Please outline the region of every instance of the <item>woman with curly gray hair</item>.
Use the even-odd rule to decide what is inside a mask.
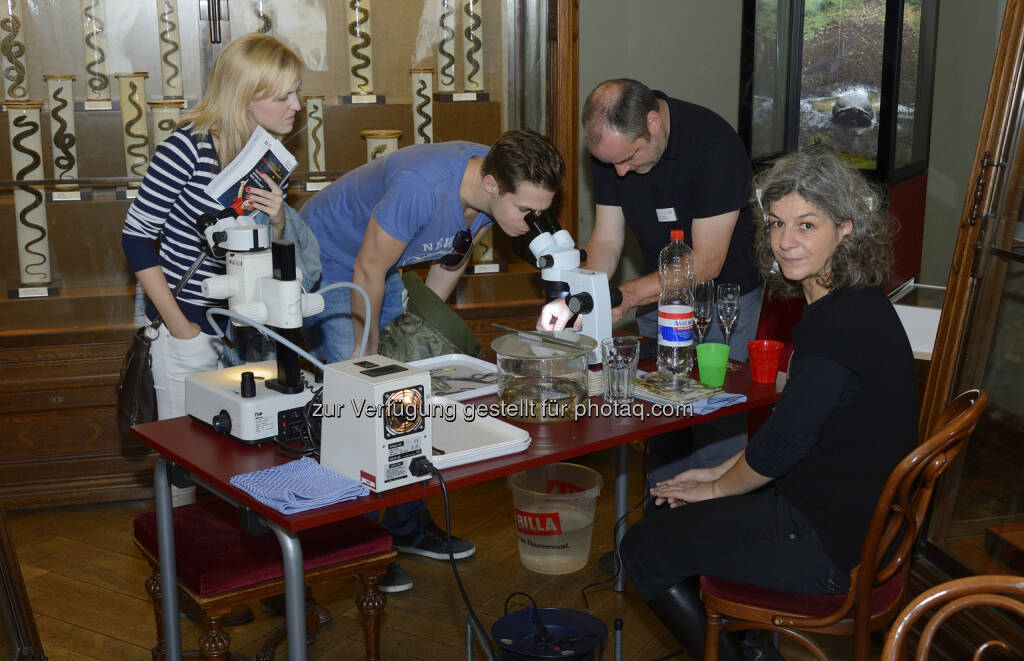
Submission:
[[[777,203],[787,209],[799,198],[816,211],[815,218],[829,218],[834,226],[833,246],[825,246],[828,271],[812,281],[828,289],[850,287],[880,287],[888,281],[892,262],[891,240],[895,223],[882,205],[879,191],[828,148],[817,146],[779,158],[773,166],[754,178],[754,213],[757,224],[755,235],[755,257],[766,283],[779,293],[789,296],[807,293],[802,270],[809,267],[797,245],[808,241],[804,237],[821,237],[821,233],[783,232],[783,222],[767,212]],[[809,265],[823,268],[827,264],[819,261]],[[781,255],[776,254],[776,241]]]
[[[689,470],[659,484],[650,491],[657,503],[667,502],[671,507],[648,516],[628,531],[620,547],[624,567],[638,592],[694,658],[703,658],[705,617],[700,595],[699,576],[717,577],[782,591],[823,594],[848,591],[877,498],[890,472],[915,445],[917,437],[916,385],[912,352],[899,318],[880,286],[886,282],[890,269],[892,224],[876,192],[860,174],[833,153],[817,148],[785,156],[755,179],[755,211],[762,220],[756,234],[757,259],[769,285],[788,294],[802,293],[808,303],[801,321],[793,330],[794,346],[788,381],[771,417],[740,452],[717,467]],[[722,635],[720,659],[780,659],[770,642],[749,633]]]

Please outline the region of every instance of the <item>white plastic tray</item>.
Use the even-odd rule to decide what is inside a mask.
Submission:
[[[527,431],[494,417],[479,415],[479,407],[460,403],[446,397],[431,397],[430,402],[431,408],[431,435],[434,454],[430,460],[439,469],[447,468],[524,451],[529,447],[531,439]]]
[[[497,393],[497,380],[496,365],[465,354],[449,354],[410,362],[409,364],[431,372],[431,394],[458,401]],[[481,384],[482,379],[490,382]]]

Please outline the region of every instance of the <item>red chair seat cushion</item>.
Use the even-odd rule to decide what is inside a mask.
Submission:
[[[704,591],[720,599],[761,608],[779,613],[786,613],[814,617],[822,617],[833,613],[841,607],[847,595],[846,593],[830,594],[805,594],[780,591],[732,581],[722,578],[701,576],[701,586]],[[871,595],[871,614],[881,612],[894,604],[901,594],[904,582],[902,572],[898,572],[885,583],[874,588]]]
[[[271,533],[255,536],[246,534],[239,526],[239,510],[226,502],[216,499],[174,508],[174,530],[178,580],[194,593],[205,597],[283,577],[281,550],[277,537]],[[309,570],[391,550],[392,538],[385,528],[365,517],[356,517],[302,532],[298,536],[302,549],[304,569]],[[151,511],[136,516],[133,523],[135,538],[142,547],[154,557],[158,557],[158,549],[155,512]]]

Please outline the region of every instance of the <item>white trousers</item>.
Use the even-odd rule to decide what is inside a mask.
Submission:
[[[185,378],[192,373],[219,369],[223,348],[221,340],[214,335],[200,333],[194,338],[182,340],[170,336],[165,324],[160,324],[158,337],[151,345],[152,367],[158,419],[162,420],[185,415]],[[178,506],[195,502],[195,487],[180,488],[172,486],[172,505]]]

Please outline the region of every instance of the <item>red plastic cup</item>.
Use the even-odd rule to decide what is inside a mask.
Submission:
[[[778,371],[778,365],[783,343],[775,340],[754,340],[747,342],[752,381],[758,383],[775,383]]]

